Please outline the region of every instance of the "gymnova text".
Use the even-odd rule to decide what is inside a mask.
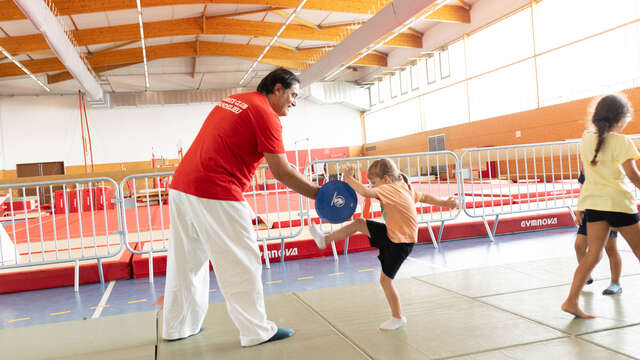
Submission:
[[[268,257],[271,258],[277,258],[281,256],[282,254],[282,250],[268,250]],[[285,249],[285,257],[294,255],[298,255],[298,248],[288,248],[290,249]],[[265,256],[264,255],[262,251],[261,252],[261,257]]]
[[[524,220],[520,223],[522,228],[528,227],[539,226],[553,225],[557,225],[558,221],[558,217],[548,217],[550,218],[536,219],[528,220]]]

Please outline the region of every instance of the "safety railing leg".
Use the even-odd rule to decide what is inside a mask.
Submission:
[[[149,283],[153,283],[154,281],[154,275],[153,256],[153,252],[151,251],[149,251],[149,255],[148,259],[149,263],[148,268],[149,266]]]
[[[570,216],[571,214],[572,220],[574,221],[574,225],[576,221],[576,216],[572,208],[571,207],[567,207],[569,210]]]
[[[495,240],[490,228],[486,219],[487,218],[483,216],[482,219],[485,226],[485,228],[489,237],[491,242],[494,242]]]
[[[79,260],[75,260],[74,265],[74,290],[75,292],[79,292]]]
[[[347,236],[345,239],[344,251],[344,255],[347,255],[348,254],[349,238],[351,237]]]
[[[443,220],[442,220],[440,225],[439,232],[437,240],[438,244],[441,243],[442,237],[443,232],[444,228],[445,221]]]
[[[431,226],[430,222],[428,222],[427,225],[428,230],[433,244],[434,248],[438,248],[438,243],[435,236]]]
[[[497,232],[497,228],[499,219],[499,215],[496,215],[494,222],[493,228],[492,230],[492,234],[495,236]]]
[[[99,274],[100,282],[103,287],[104,285],[104,276],[102,263],[102,259],[100,258],[97,259],[97,263]]]
[[[281,263],[284,263],[285,259],[285,238],[281,239]]]
[[[266,239],[264,239],[262,240],[263,244],[263,251],[265,262],[266,268],[270,269],[270,262],[268,254],[268,249]]]
[[[337,248],[336,250],[335,242],[331,242],[332,249],[333,253],[334,261],[338,261]]]

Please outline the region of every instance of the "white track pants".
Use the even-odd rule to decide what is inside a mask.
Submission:
[[[230,316],[240,333],[241,346],[249,346],[262,343],[276,333],[278,327],[267,319],[264,302],[263,288],[261,276],[262,266],[255,233],[251,221],[251,210],[247,202],[209,200],[193,196],[171,189],[169,203],[171,224],[164,300],[162,336],[166,339],[179,339],[195,334],[201,329],[207,310],[209,301],[209,258],[212,262],[220,289],[226,300],[227,309]]]

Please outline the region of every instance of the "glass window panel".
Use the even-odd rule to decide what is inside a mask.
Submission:
[[[410,83],[409,74],[409,68],[406,67],[401,70],[400,75],[401,94],[405,94],[408,92]]]
[[[417,98],[408,101],[402,102],[389,108],[378,111],[365,115],[365,127],[367,142],[375,142],[416,133],[420,131],[420,100]]]
[[[482,76],[469,81],[469,96],[471,121],[479,120],[511,113],[532,109],[537,107],[537,98],[535,81],[535,71],[533,59],[525,61]]]
[[[636,23],[545,54],[538,57],[538,71],[542,105],[549,105],[597,95],[607,92],[616,91],[637,86],[640,81],[640,24]]]
[[[416,90],[420,87],[419,80],[419,71],[418,67],[417,62],[411,65],[409,69],[410,69],[410,74],[411,88],[412,90]]]
[[[530,9],[527,8],[468,37],[468,50],[469,76],[474,76],[489,71],[525,58],[533,55],[533,45]]]
[[[422,110],[424,114],[425,130],[432,130],[464,123],[468,122],[468,113],[466,95],[466,83],[460,83],[434,92],[422,97]]]
[[[543,1],[534,6],[534,14],[536,38],[536,49],[539,53],[603,31],[640,18],[640,0],[616,0],[612,1],[594,0],[555,0],[553,1]]]
[[[450,76],[450,72],[449,53],[447,48],[445,48],[440,51],[439,52],[440,73],[440,77],[441,79],[445,79]]]
[[[372,84],[369,88],[370,96],[370,100],[371,106],[373,106],[377,104],[379,100],[379,96],[378,91],[379,82],[377,80],[376,82]]]
[[[389,76],[385,76],[380,80],[379,85],[379,103],[383,103],[385,101],[389,99],[390,84],[389,80]]]
[[[431,55],[430,55],[425,59],[426,65],[427,83],[430,84],[434,83],[436,80],[436,73],[435,56]]]
[[[397,97],[400,93],[400,76],[399,72],[394,72],[391,76],[391,98],[393,98]]]

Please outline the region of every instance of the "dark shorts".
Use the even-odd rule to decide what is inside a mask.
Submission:
[[[586,236],[587,234],[586,223],[587,223],[584,219],[582,223],[579,227],[577,233],[578,234]],[[611,230],[609,235],[610,236],[608,237],[617,238],[619,232]]]
[[[612,227],[622,227],[632,225],[638,223],[640,219],[637,213],[632,214],[628,213],[606,211],[586,209],[585,214],[585,218],[586,222],[590,222],[605,221]]]
[[[370,234],[369,241],[371,246],[379,249],[379,253],[378,257],[380,261],[383,273],[390,278],[393,279],[402,264],[412,251],[414,244],[412,243],[395,243],[390,240],[387,233],[387,228],[385,224],[375,221],[367,220],[366,222],[368,230]]]

